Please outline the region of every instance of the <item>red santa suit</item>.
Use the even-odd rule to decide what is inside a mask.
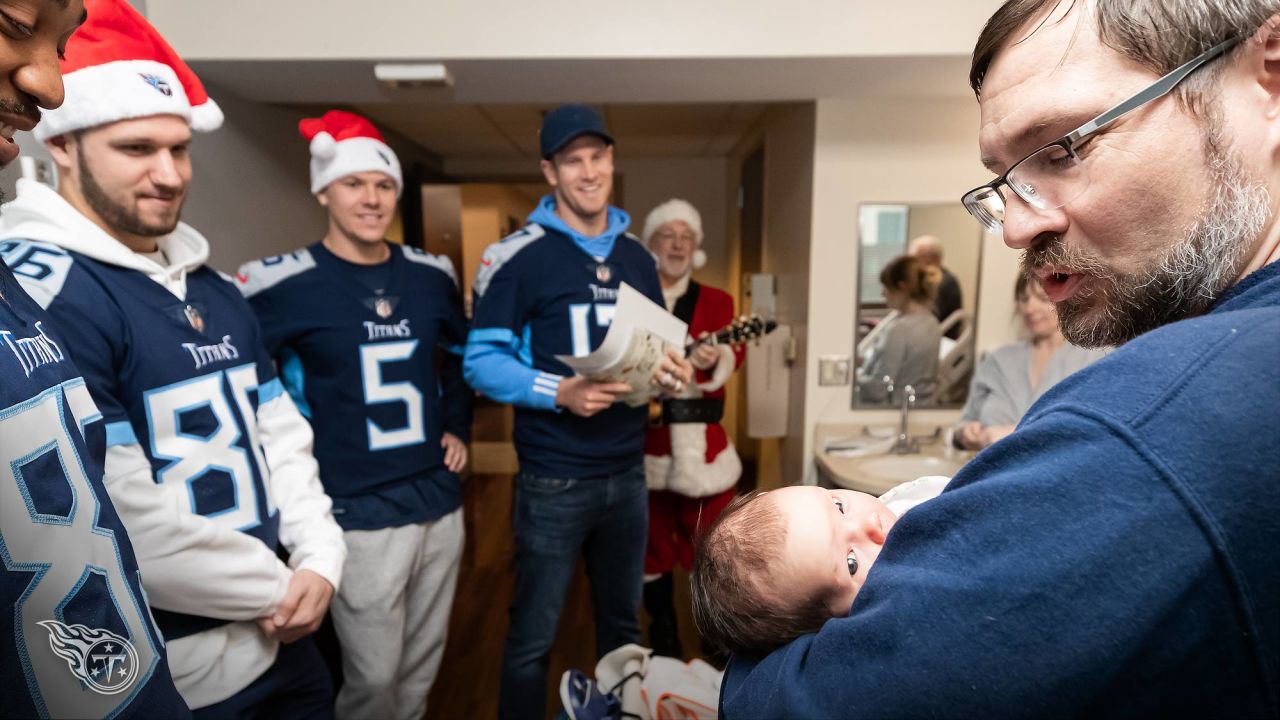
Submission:
[[[669,573],[677,562],[687,570],[692,566],[693,541],[699,530],[708,527],[733,498],[743,466],[721,423],[681,422],[652,427],[646,432],[645,461],[647,483],[650,490],[649,507],[650,531],[645,563],[646,576]],[[713,333],[732,322],[735,316],[732,297],[723,291],[695,283],[687,276],[663,292],[667,309],[688,321],[690,338],[696,338],[704,332]],[[718,363],[706,370],[696,370],[694,383],[681,394],[681,399],[724,399],[724,384],[742,362],[745,354],[743,349],[720,345]],[[693,305],[691,317],[686,317],[691,300]]]

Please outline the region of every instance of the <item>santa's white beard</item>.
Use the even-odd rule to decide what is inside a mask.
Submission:
[[[658,262],[660,273],[666,277],[680,279],[691,272],[691,258],[686,258],[685,260],[677,262],[664,258],[659,258]]]

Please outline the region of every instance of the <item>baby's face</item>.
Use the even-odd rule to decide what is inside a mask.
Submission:
[[[877,498],[868,494],[846,490],[830,490],[813,486],[790,486],[768,493],[782,516],[786,531],[776,589],[785,599],[811,597],[817,594],[829,598],[828,609],[834,618],[847,615],[854,599],[879,553],[888,532],[896,521],[896,516]]]

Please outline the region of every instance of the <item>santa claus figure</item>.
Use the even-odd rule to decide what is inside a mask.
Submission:
[[[743,349],[704,341],[689,356],[696,370],[695,381],[676,398],[663,401],[661,417],[655,418],[646,436],[645,463],[649,497],[650,532],[646,554],[644,604],[650,619],[649,642],[657,654],[681,658],[671,572],[677,562],[688,571],[692,563],[693,543],[698,533],[709,526],[733,497],[742,465],[721,424],[724,408],[724,384],[743,361]],[[656,258],[667,309],[688,324],[691,339],[705,338],[734,321],[733,299],[723,291],[692,281],[691,272],[705,264],[700,213],[685,200],[672,199],[651,210],[643,227],[643,239]]]

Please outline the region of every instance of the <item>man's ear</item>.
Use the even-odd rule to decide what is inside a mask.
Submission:
[[[72,147],[77,142],[74,137],[64,134],[47,139],[44,144],[49,151],[61,177],[64,176],[74,165],[73,153],[78,151]]]
[[[329,200],[327,194],[326,190],[322,190],[321,192],[315,194],[315,197],[320,205],[327,208],[329,205]]]
[[[558,185],[558,179],[556,174],[554,162],[545,159],[540,162],[540,167],[546,181],[552,188],[556,188]]]
[[[1280,13],[1267,20],[1257,32],[1253,41],[1261,44],[1261,62],[1255,66],[1259,85],[1267,92],[1267,118],[1273,120],[1280,118]]]

